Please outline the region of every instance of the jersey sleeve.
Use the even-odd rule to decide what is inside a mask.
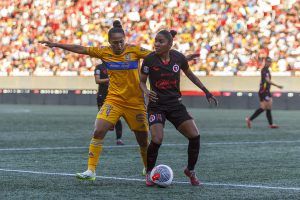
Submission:
[[[185,71],[186,70],[190,67],[189,66],[188,62],[186,58],[183,54],[181,54],[181,58],[182,64],[181,65],[181,69]]]
[[[145,60],[144,58],[141,69],[141,73],[147,75],[149,74],[149,63],[146,58]]]
[[[139,58],[144,58],[152,52],[153,51],[151,51],[139,46],[135,46],[135,50],[137,55],[138,55]]]
[[[103,49],[98,47],[87,47],[87,54],[91,56],[92,57],[100,58],[101,60],[103,53]]]
[[[100,77],[101,72],[100,68],[97,66],[94,71],[94,75],[99,75]]]

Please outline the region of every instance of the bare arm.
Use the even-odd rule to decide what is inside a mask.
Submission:
[[[271,81],[269,77],[266,77],[266,79],[267,83],[268,83],[277,87],[280,89],[284,88],[283,87],[283,86],[276,84],[275,83]]]
[[[156,102],[157,98],[158,100],[156,93],[153,91],[148,90],[146,83],[148,78],[148,75],[147,75],[140,73],[140,87],[144,93],[149,99],[150,101],[155,102]]]
[[[101,79],[99,75],[94,75],[95,79],[95,83],[98,84],[105,84],[109,82],[109,79],[108,78],[102,79]]]
[[[185,56],[188,61],[190,61],[200,56],[201,55],[197,53],[195,54],[190,54]]]
[[[49,41],[39,41],[39,43],[44,44],[46,45],[44,46],[47,46],[51,48],[54,47],[60,48],[65,50],[80,54],[87,54],[87,48],[83,46],[79,45],[67,44],[54,43]]]
[[[188,78],[198,87],[204,92],[205,92],[206,96],[206,97],[209,102],[210,104],[213,100],[216,106],[218,105],[218,101],[217,100],[207,89],[199,79],[190,69],[189,67],[188,69],[184,70],[183,71]]]

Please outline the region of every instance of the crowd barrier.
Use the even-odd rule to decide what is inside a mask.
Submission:
[[[1,77],[0,82],[0,104],[29,104],[52,105],[92,105],[96,106],[96,100],[97,86],[94,82],[94,77]],[[220,103],[219,108],[234,109],[252,109],[257,108],[259,101],[257,91],[260,77],[199,77],[202,81],[218,99]],[[284,86],[283,90],[272,90],[273,100],[275,109],[295,110],[300,110],[300,77],[273,77],[273,81]],[[207,102],[204,94],[192,83],[184,75],[181,79],[181,88],[183,96],[183,101],[186,106],[197,108],[208,108],[212,107]]]
[[[50,105],[92,105],[96,106],[96,96],[97,90],[89,90],[45,89],[37,89],[33,90],[27,89],[0,89],[0,104],[27,104]],[[215,95],[219,102],[219,108],[230,109],[253,109],[258,107],[259,103],[258,93],[254,92],[240,92],[218,91],[211,92]],[[300,92],[273,92],[273,106],[275,109],[290,110],[300,110]],[[214,106],[208,104],[204,94],[201,92],[183,91],[183,102],[187,107],[200,108],[213,108]]]

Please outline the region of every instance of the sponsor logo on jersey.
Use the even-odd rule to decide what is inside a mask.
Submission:
[[[161,69],[157,66],[153,66],[155,67],[152,67],[154,71],[159,71]]]
[[[173,71],[176,72],[178,72],[180,68],[176,63],[173,67]]]
[[[177,88],[177,80],[158,80],[155,84],[156,87],[160,89],[164,89]]]

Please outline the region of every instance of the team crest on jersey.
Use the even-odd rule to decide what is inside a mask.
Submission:
[[[131,59],[131,57],[130,53],[126,53],[128,54],[125,54],[125,60],[130,61]]]
[[[173,67],[173,71],[176,72],[178,72],[180,68],[176,63]]]
[[[149,73],[149,67],[148,66],[144,66],[143,68],[143,72],[147,74]]]

